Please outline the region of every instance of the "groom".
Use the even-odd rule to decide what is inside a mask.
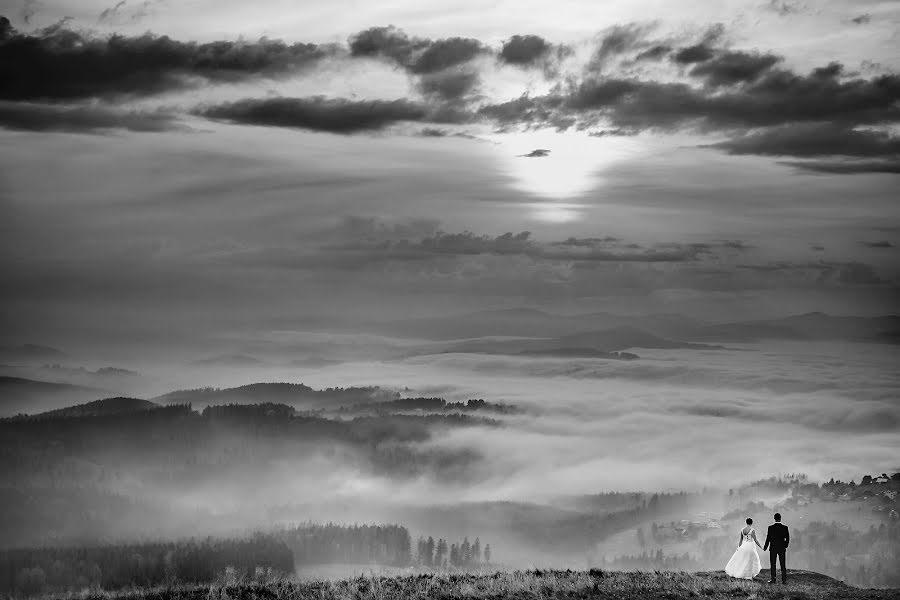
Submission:
[[[786,567],[785,565],[786,553],[790,538],[788,529],[785,525],[781,524],[781,517],[780,513],[775,513],[774,517],[775,523],[768,527],[767,536],[763,550],[769,549],[770,555],[770,561],[771,577],[769,583],[776,583],[776,559],[780,560],[782,579],[782,583],[786,583]]]

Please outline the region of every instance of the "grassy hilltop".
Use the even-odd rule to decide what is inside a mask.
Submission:
[[[332,600],[471,599],[475,600],[540,599],[656,599],[677,600],[690,598],[731,599],[740,598],[792,600],[877,600],[900,597],[900,589],[864,589],[854,588],[821,574],[803,571],[789,571],[790,582],[786,585],[766,583],[766,569],[753,581],[737,581],[720,572],[683,573],[671,572],[537,571],[478,574],[425,574],[391,577],[374,576],[328,581],[285,581],[194,586],[180,586],[116,592],[82,592],[67,596],[72,600],[181,600]]]

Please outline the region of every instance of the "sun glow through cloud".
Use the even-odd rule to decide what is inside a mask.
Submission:
[[[580,204],[569,202],[563,204],[558,201],[576,199],[602,187],[602,171],[617,162],[634,155],[638,147],[632,138],[591,136],[585,133],[561,133],[543,131],[503,135],[496,138],[499,143],[496,147],[501,154],[502,168],[511,177],[511,185],[521,191],[548,200],[536,206],[533,215],[538,220],[554,223],[563,223],[576,220],[580,215]]]

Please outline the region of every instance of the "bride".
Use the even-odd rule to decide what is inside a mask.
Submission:
[[[761,548],[761,546],[757,540],[755,531],[752,527],[753,520],[750,518],[746,518],[746,526],[741,531],[739,545],[737,549],[725,567],[726,574],[735,578],[752,579],[761,571],[761,565],[758,553],[754,545]]]

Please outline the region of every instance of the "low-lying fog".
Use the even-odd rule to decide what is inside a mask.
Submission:
[[[503,417],[504,428],[458,428],[439,435],[427,443],[442,448],[474,448],[485,456],[475,481],[462,486],[440,481],[420,481],[405,488],[389,482],[359,481],[344,488],[420,500],[534,500],[561,493],[595,493],[600,491],[682,489],[729,485],[778,473],[804,472],[814,479],[855,476],[875,465],[892,464],[900,454],[900,374],[895,346],[838,342],[770,342],[731,345],[721,350],[641,350],[638,361],[447,354],[417,356],[402,360],[355,362],[313,368],[268,366],[173,368],[165,378],[181,387],[233,386],[262,381],[302,382],[313,387],[376,385],[401,391],[403,396],[439,396],[456,401],[477,397],[527,408],[524,414]]]
[[[495,549],[508,563],[527,564],[541,557],[515,541],[516,519],[528,521],[534,504],[564,520],[574,496],[619,491],[698,491],[705,487],[723,490],[782,473],[806,473],[814,482],[894,468],[900,455],[900,382],[894,345],[868,343],[773,341],[711,349],[636,349],[641,359],[550,358],[458,353],[421,354],[424,342],[368,336],[360,338],[282,333],[266,341],[266,354],[246,355],[247,348],[259,350],[258,342],[237,344],[214,360],[122,365],[141,373],[115,378],[115,393],[150,397],[177,389],[238,386],[258,382],[301,382],[314,388],[376,386],[399,391],[403,397],[439,396],[451,402],[477,398],[518,407],[517,413],[476,415],[495,421],[457,426],[429,426],[428,435],[411,435],[394,445],[428,458],[420,470],[403,475],[371,468],[358,457],[367,450],[311,440],[307,446],[272,445],[261,468],[238,462],[232,470],[217,471],[216,451],[234,457],[256,442],[222,439],[211,454],[209,477],[145,479],[168,469],[149,455],[140,455],[141,471],[124,464],[109,489],[163,507],[162,523],[137,523],[130,532],[164,536],[205,528],[219,532],[307,520],[350,522],[392,521],[408,526],[414,534],[493,536]],[[62,368],[7,368],[3,374],[62,381],[87,375]],[[289,351],[279,355],[277,342],[295,344],[299,338],[310,348],[322,343],[329,360],[295,360]],[[338,362],[333,344],[345,345],[371,346],[373,359]],[[716,501],[690,509],[723,512],[727,507]],[[524,503],[518,508],[497,509],[497,502]],[[379,451],[393,453],[390,440]]]

